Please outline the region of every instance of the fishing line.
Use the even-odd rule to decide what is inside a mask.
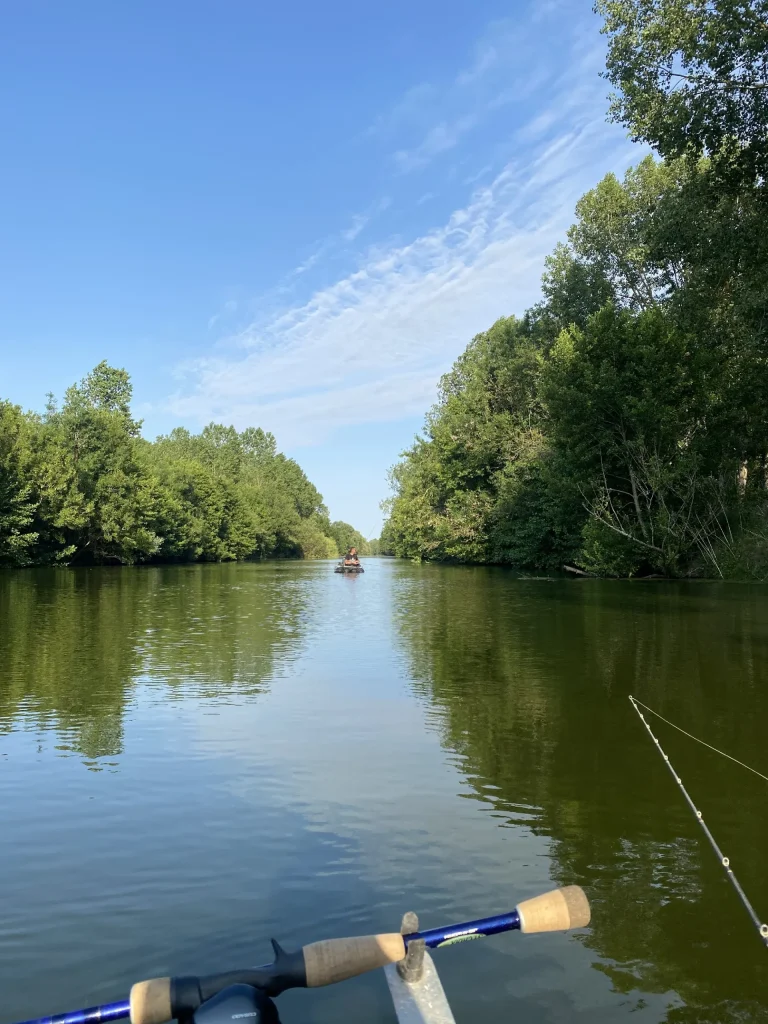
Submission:
[[[768,924],[762,922],[758,916],[731,868],[729,859],[723,853],[703,819],[702,813],[695,805],[680,778],[647,722],[638,705],[643,707],[659,718],[663,718],[630,695],[629,699],[663,758],[670,772],[703,830],[757,930],[764,944],[768,948]],[[728,759],[736,761],[730,755],[724,754]],[[756,774],[762,774],[750,768]],[[686,732],[676,726],[681,732]],[[704,743],[705,747],[711,745]]]
[[[693,735],[680,727],[632,696],[630,696],[630,700],[636,705],[639,705],[673,728],[702,745],[741,766],[768,782],[768,777],[757,770],[706,742]]]

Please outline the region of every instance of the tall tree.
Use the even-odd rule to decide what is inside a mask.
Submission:
[[[719,159],[728,170],[747,182],[764,175],[768,166],[768,0],[597,0],[595,10],[604,17],[604,31],[609,37],[606,75],[618,91],[612,96],[611,113],[614,119],[627,126],[635,139],[647,142],[665,157],[710,155]]]
[[[671,572],[752,572],[736,549],[751,537],[748,561],[754,568],[768,562],[763,516],[768,446],[768,376],[765,311],[768,300],[768,210],[761,185],[743,186],[737,196],[722,188],[709,160],[660,162],[649,156],[620,180],[609,174],[577,203],[576,222],[545,265],[542,301],[520,318],[503,319],[473,340],[442,383],[439,403],[427,416],[424,432],[393,471],[393,499],[386,531],[395,552],[406,557],[498,562],[550,570],[572,560],[596,573]]]

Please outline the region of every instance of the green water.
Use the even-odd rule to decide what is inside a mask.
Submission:
[[[207,972],[267,961],[272,934],[290,948],[318,938],[398,928],[402,911],[415,909],[426,928],[499,911],[555,883],[582,883],[593,902],[592,928],[572,936],[501,936],[435,953],[458,1022],[768,1021],[768,955],[626,698],[629,693],[768,774],[768,589],[754,586],[520,580],[503,570],[422,566],[370,559],[362,577],[339,577],[327,562],[3,573],[0,582],[0,1019],[6,1021],[123,998],[133,980],[158,974]],[[768,784],[659,724],[657,732],[759,912],[768,917]],[[321,991],[286,993],[279,1002],[285,1024],[393,1021],[381,973]]]

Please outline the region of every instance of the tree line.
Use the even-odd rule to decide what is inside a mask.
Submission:
[[[50,394],[44,415],[28,412],[7,401],[0,401],[0,566],[216,561],[273,557],[336,558],[351,542],[367,554],[367,543],[348,523],[331,522],[321,496],[296,462],[277,451],[275,436],[256,427],[243,430],[212,423],[196,435],[181,427],[151,443],[143,437],[130,409],[132,387],[128,373],[102,362],[78,384],[68,388],[60,407]]]
[[[764,1],[678,4],[677,0],[599,0],[608,46],[606,76],[616,89],[609,115],[657,151],[618,179],[610,173],[577,203],[574,225],[545,263],[540,302],[520,315],[504,317],[474,339],[440,384],[438,402],[427,416],[424,431],[391,472],[392,491],[381,549],[408,558],[502,563],[545,572],[565,565],[597,576],[686,575],[765,578],[768,574],[768,81],[768,6]]]

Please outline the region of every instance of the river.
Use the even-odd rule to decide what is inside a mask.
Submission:
[[[269,961],[271,935],[290,948],[320,938],[398,929],[402,912],[413,908],[426,928],[501,911],[555,884],[581,883],[592,900],[593,925],[574,935],[503,935],[434,953],[458,1022],[768,1021],[767,953],[628,701],[629,692],[701,737],[768,773],[768,588],[758,586],[520,579],[501,569],[420,565],[370,558],[361,577],[341,577],[321,562],[21,571],[0,573],[0,1020],[9,1021],[123,998],[134,979],[171,973],[203,973]],[[654,727],[759,912],[768,917],[766,783],[659,723]],[[278,1002],[284,1024],[391,1024],[394,1018],[381,972],[325,990],[288,992]]]

